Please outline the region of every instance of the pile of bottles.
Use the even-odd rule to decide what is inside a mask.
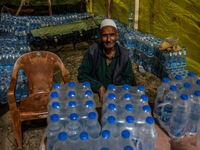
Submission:
[[[98,114],[96,111],[96,106],[90,86],[89,82],[79,83],[70,82],[67,84],[62,84],[54,83],[52,92],[49,97],[48,110],[49,113],[47,119],[48,125],[46,130],[47,140],[47,150],[56,149],[75,149],[112,150],[116,149],[123,150],[144,150],[148,147],[154,148],[155,141],[157,134],[154,125],[154,120],[151,115],[151,110],[148,104],[148,97],[144,93],[144,86],[133,87],[128,85],[119,86],[109,85],[108,89],[103,98],[104,104],[103,103],[101,125],[98,121]],[[149,132],[152,134],[145,134]]]
[[[31,38],[32,41],[33,37],[31,37],[30,32],[33,29],[38,28],[42,26],[46,26],[63,24],[82,19],[83,19],[94,16],[92,15],[94,14],[87,12],[83,12],[85,13],[71,13],[64,15],[65,14],[46,16],[15,16],[8,13],[2,13],[1,16],[1,24],[0,28],[3,32],[11,34],[17,36],[21,41],[20,37],[24,37],[21,39],[26,39]]]
[[[11,80],[12,66],[0,66],[0,103],[4,104],[8,102],[8,98],[7,95],[8,89],[10,85]],[[15,96],[16,102],[20,102],[23,97],[28,97],[29,95],[29,87],[28,80],[23,70],[19,70],[17,77],[17,83],[15,91]]]
[[[189,72],[187,78],[183,79],[180,75],[176,75],[171,81],[167,78],[163,78],[163,80],[162,84],[158,87],[157,92],[157,96],[155,101],[154,114],[157,118],[162,127],[165,129],[172,138],[177,139],[184,137],[184,135],[192,135],[196,134],[197,130],[197,124],[200,119],[200,78],[196,76],[193,72]]]
[[[183,45],[182,50],[173,52],[173,51],[166,53],[160,50],[159,49],[159,45],[165,40],[159,37],[154,37],[156,36],[149,33],[142,34],[139,30],[135,30],[132,28],[127,27],[123,24],[114,19],[114,20],[117,25],[118,30],[119,34],[118,44],[122,46],[127,48],[129,51],[129,56],[131,60],[139,65],[144,67],[148,72],[152,72],[153,73],[159,77],[164,78],[162,77],[167,77],[171,74],[176,75],[180,75],[184,77],[187,75],[188,71],[186,67],[186,58],[187,54],[186,49]]]
[[[121,131],[128,130],[131,134],[131,139],[134,149],[140,150],[153,149],[154,149],[155,142],[157,135],[157,133],[154,126],[154,120],[151,115],[151,110],[149,105],[148,104],[148,97],[149,96],[145,95],[144,88],[145,87],[141,85],[139,86],[131,86],[127,85],[119,86],[109,85],[107,91],[103,97],[102,118],[101,117],[102,130],[109,130],[114,138],[116,138],[120,137],[120,135]]]

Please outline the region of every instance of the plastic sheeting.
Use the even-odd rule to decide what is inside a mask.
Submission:
[[[151,1],[144,0],[140,0],[139,21],[139,30],[144,33],[148,32],[162,38],[166,38],[172,35],[180,36],[180,38],[177,44],[181,46],[185,46],[187,50],[187,68],[192,71],[199,75],[200,71],[200,43],[199,45],[200,39],[200,0],[149,0]],[[112,17],[117,19],[121,22],[126,24],[128,21],[128,17],[130,10],[134,8],[134,0],[113,0],[112,11]],[[93,0],[95,1],[88,0],[88,2],[92,7],[91,11],[96,15],[102,14],[107,16],[107,6],[108,0]]]

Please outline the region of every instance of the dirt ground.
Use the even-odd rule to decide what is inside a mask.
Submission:
[[[70,43],[63,45],[58,45],[57,47],[50,45],[51,46],[42,47],[42,49],[40,45],[34,46],[36,45],[32,45],[32,50],[46,50],[54,52],[60,57],[65,65],[69,72],[69,78],[71,81],[78,82],[77,78],[77,74],[78,74],[77,70],[81,63],[83,56],[86,52],[87,48],[95,42],[94,40],[87,40],[87,42],[85,41],[79,42],[81,43],[76,43],[76,46],[74,50],[73,45],[74,44]],[[47,124],[45,119],[41,120],[39,120],[31,121],[31,125],[26,123],[25,121],[22,125],[23,135],[23,146],[24,150],[36,150],[38,149]],[[11,123],[9,109],[7,104],[2,105],[1,103],[0,106],[0,150],[13,150],[17,149],[13,134],[12,125]],[[151,73],[148,72],[144,73],[140,73],[138,70],[138,65],[133,63],[133,68],[137,84],[138,85],[144,85],[145,87],[145,93],[149,96],[149,100],[151,107],[153,104],[153,102],[156,96],[156,90],[158,86],[161,82],[161,80]],[[63,83],[61,78],[61,74],[58,68],[56,68],[54,72],[54,76],[53,81],[59,83]],[[58,49],[63,48],[60,50]]]

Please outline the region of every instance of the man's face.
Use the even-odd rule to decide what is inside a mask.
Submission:
[[[105,48],[108,49],[113,48],[115,44],[118,39],[118,32],[115,32],[115,28],[111,26],[106,26],[101,29],[101,34],[100,36]]]

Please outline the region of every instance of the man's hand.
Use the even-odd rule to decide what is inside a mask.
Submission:
[[[102,104],[103,102],[103,97],[106,92],[106,90],[104,86],[100,86],[102,87],[99,89],[99,100]]]

